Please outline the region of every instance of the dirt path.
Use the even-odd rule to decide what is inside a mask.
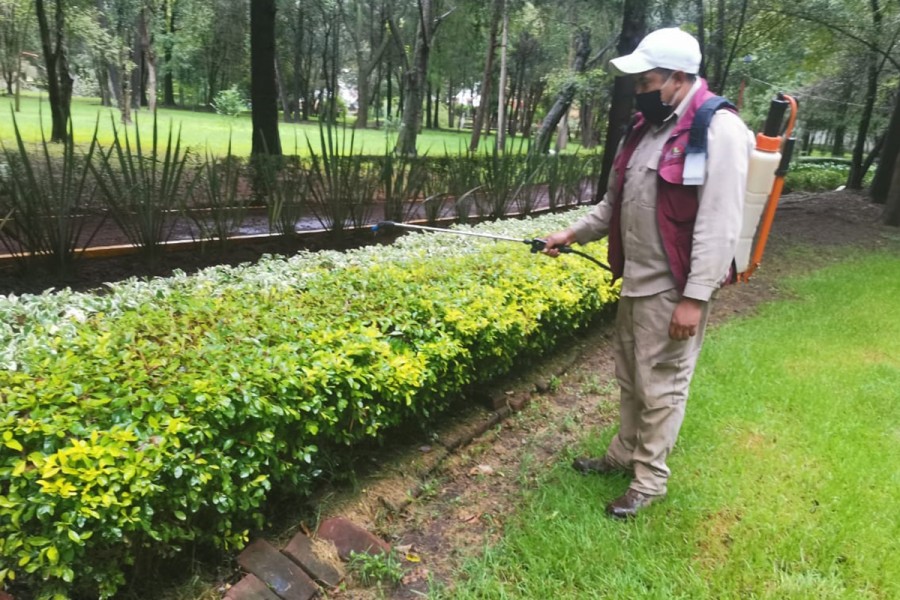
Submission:
[[[539,473],[558,460],[567,460],[575,451],[578,440],[613,423],[617,417],[617,390],[609,347],[612,330],[608,316],[583,333],[566,351],[484,393],[522,409],[501,420],[494,412],[481,408],[396,455],[381,458],[377,475],[360,481],[360,491],[345,497],[330,497],[325,511],[343,514],[370,528],[419,561],[406,563],[407,574],[400,586],[389,592],[353,587],[329,597],[345,599],[393,598],[402,600],[423,597],[430,580],[446,585],[465,559],[499,538],[504,523]],[[819,195],[794,195],[783,198],[764,264],[749,284],[724,288],[713,310],[712,326],[736,316],[751,314],[760,304],[783,295],[781,284],[786,276],[804,273],[841,259],[855,248],[900,251],[900,231],[879,226],[880,207],[849,191]],[[458,441],[484,429],[472,442],[461,446]]]

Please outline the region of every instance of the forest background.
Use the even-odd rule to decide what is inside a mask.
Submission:
[[[629,80],[608,74],[607,60],[631,51],[648,30],[678,24],[698,37],[705,55],[701,71],[713,90],[736,101],[750,127],[759,127],[773,93],[785,91],[801,99],[797,146],[801,155],[823,154],[849,165],[847,188],[861,189],[867,172],[875,170],[871,191],[874,202],[887,203],[885,222],[900,225],[900,183],[892,186],[900,145],[900,4],[881,0],[802,0],[788,4],[766,0],[551,1],[489,0],[0,0],[0,69],[4,91],[19,108],[22,89],[47,93],[52,140],[64,139],[73,96],[95,97],[128,124],[138,111],[167,107],[232,114],[251,113],[253,154],[281,154],[283,146],[277,122],[343,121],[358,129],[377,128],[390,132],[397,152],[415,155],[421,130],[445,129],[460,132],[457,147],[478,148],[484,134],[497,133],[492,142],[505,149],[511,138],[532,139],[536,150],[562,150],[572,141],[584,148],[604,147],[608,163],[632,108]],[[603,189],[610,165],[605,164],[597,189]],[[9,141],[10,128],[4,127],[1,136]]]

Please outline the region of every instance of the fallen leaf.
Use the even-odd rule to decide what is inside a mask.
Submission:
[[[469,470],[469,476],[484,475],[490,475],[494,474],[494,469],[490,466],[485,464],[481,464]]]

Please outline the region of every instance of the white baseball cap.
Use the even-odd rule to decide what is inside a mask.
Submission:
[[[627,75],[641,73],[657,68],[661,68],[677,71],[682,71],[688,74],[695,74],[699,72],[702,57],[698,42],[692,35],[677,28],[663,28],[650,33],[643,38],[633,53],[616,58],[609,61],[616,73]]]

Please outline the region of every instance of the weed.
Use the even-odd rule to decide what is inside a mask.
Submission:
[[[393,552],[370,554],[365,552],[359,553],[351,550],[348,566],[350,573],[361,583],[366,586],[381,584],[396,586],[402,580],[404,573],[401,560]]]
[[[555,393],[559,391],[562,385],[561,379],[556,375],[552,375],[548,381],[547,388],[550,393]]]

